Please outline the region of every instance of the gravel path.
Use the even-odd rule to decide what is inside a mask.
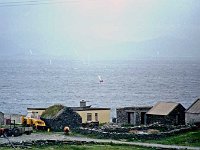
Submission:
[[[9,138],[11,142],[20,142],[24,141],[29,142],[27,141],[42,140],[55,140],[64,141],[68,140],[73,141],[84,141],[89,142],[93,141],[99,143],[109,143],[124,144],[138,146],[151,147],[158,148],[175,149],[185,149],[196,150],[200,150],[200,147],[195,147],[183,146],[171,145],[155,144],[149,143],[131,142],[126,142],[113,140],[107,139],[95,139],[83,137],[65,136],[65,135],[57,133],[53,134],[47,134],[37,133],[33,133],[30,135],[24,135],[17,137],[11,137]],[[0,138],[0,144],[4,143],[8,143],[8,140],[3,138]]]
[[[23,134],[22,136],[14,137],[9,137],[9,140],[12,142],[19,142],[23,141],[25,142],[37,140],[62,140],[60,141],[65,140],[66,136],[62,134],[56,134],[58,133],[53,134],[49,134],[37,133],[33,133],[30,135]],[[4,138],[0,138],[0,144],[4,143],[8,143],[8,140]]]

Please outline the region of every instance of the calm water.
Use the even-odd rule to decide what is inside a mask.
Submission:
[[[89,105],[96,107],[111,107],[113,112],[111,116],[115,116],[115,107],[152,105],[161,100],[164,101],[169,101],[180,102],[187,108],[194,100],[200,96],[200,61],[166,60],[144,60],[122,61],[97,61],[89,62],[52,59],[51,62],[47,59],[0,59],[0,111],[7,113],[19,113],[26,114],[26,107],[46,107],[56,103],[60,103],[69,106],[79,106],[79,101],[83,99],[87,100]],[[103,83],[99,83],[98,75],[100,75],[104,81]]]

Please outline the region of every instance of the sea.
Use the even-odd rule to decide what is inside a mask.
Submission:
[[[86,100],[88,105],[92,105],[92,107],[100,107],[111,108],[112,112],[111,117],[116,117],[116,108],[136,106],[152,106],[159,101],[174,102],[181,103],[186,108],[190,106],[196,99],[200,97],[200,60],[166,59],[144,59],[122,60],[97,60],[89,61],[60,59],[24,58],[16,59],[0,58],[0,111],[5,113],[20,114],[26,114],[28,107],[48,107],[55,104],[62,104],[66,106],[79,106],[80,100]],[[104,82],[99,82],[99,76],[99,75]]]

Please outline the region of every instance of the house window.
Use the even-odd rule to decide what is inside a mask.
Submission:
[[[98,113],[95,113],[95,121],[98,122]]]
[[[87,121],[92,121],[92,113],[87,113]]]

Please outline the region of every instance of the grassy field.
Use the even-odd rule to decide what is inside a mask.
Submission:
[[[195,146],[200,147],[200,130],[196,131],[194,131],[180,134],[164,138],[163,138],[159,140],[141,140],[137,142],[157,143],[159,144],[174,145],[191,146]],[[130,141],[137,141],[135,140],[129,139],[131,140],[127,140]]]
[[[145,142],[155,143],[164,144],[177,145],[192,146],[196,146],[200,147],[200,130],[196,131],[180,134],[175,136],[173,136],[169,137],[161,139],[162,140],[151,140]]]
[[[150,148],[137,147],[135,146],[125,146],[109,145],[62,145],[60,146],[49,146],[37,147],[33,147],[32,150],[66,150],[64,149],[69,150],[154,150]],[[10,150],[13,148],[9,148],[1,147],[0,150]],[[17,149],[19,149],[18,147]]]
[[[200,147],[200,130],[196,130],[198,131],[192,131],[185,133],[179,134],[172,136],[164,138],[163,138],[156,140],[143,140],[129,139],[125,141],[129,142],[138,142],[153,143],[169,145],[173,145],[190,146],[195,146]],[[86,136],[78,134],[74,134],[74,136],[80,136],[84,137],[97,138],[93,135]]]

